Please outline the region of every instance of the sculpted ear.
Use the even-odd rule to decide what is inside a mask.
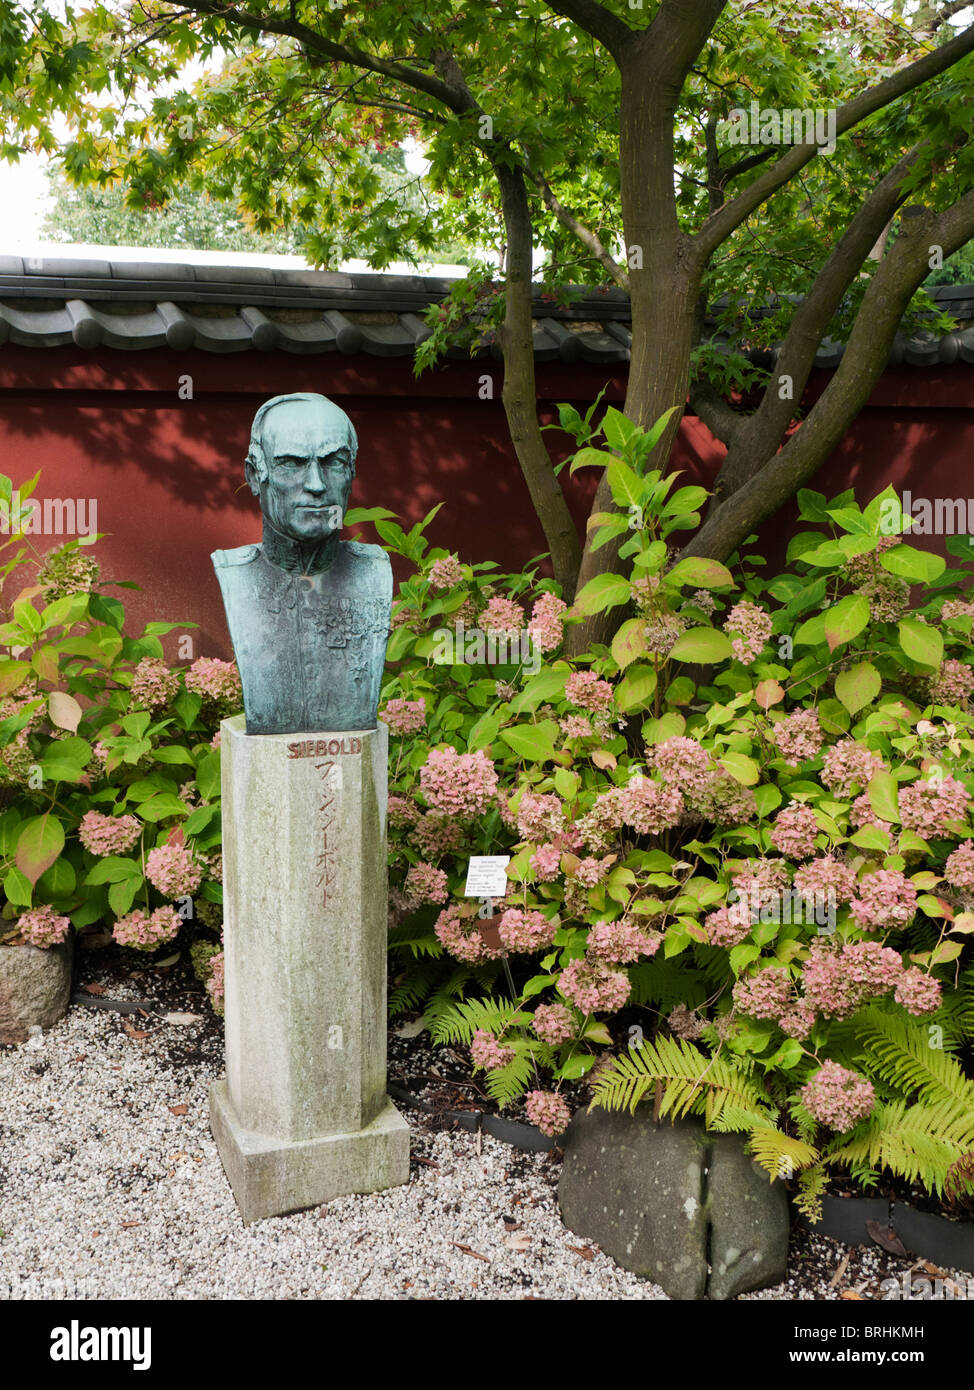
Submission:
[[[247,457],[245,463],[245,479],[253,495],[259,498],[260,484],[263,479],[265,471],[262,459],[257,458],[252,451]]]

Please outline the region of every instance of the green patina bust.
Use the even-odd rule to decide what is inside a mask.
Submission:
[[[249,488],[259,500],[263,519],[262,542],[212,554],[242,684],[247,734],[365,730],[375,728],[390,620],[393,580],[388,556],[380,547],[339,539],[355,470],[357,438],[349,417],[326,397],[308,392],[272,397],[255,414],[245,469]]]

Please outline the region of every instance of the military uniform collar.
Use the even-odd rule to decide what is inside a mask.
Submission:
[[[290,574],[306,576],[316,574],[329,569],[339,555],[340,536],[337,531],[320,542],[300,542],[275,531],[265,519],[260,553],[265,560],[277,568]]]

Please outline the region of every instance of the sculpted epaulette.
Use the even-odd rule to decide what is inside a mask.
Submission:
[[[260,552],[258,544],[249,544],[229,550],[218,550],[213,552],[211,557],[215,568],[220,569],[247,564],[256,559]]]

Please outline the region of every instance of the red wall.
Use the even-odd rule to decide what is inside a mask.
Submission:
[[[493,559],[510,569],[546,548],[507,436],[500,399],[501,364],[453,364],[415,380],[407,360],[365,357],[190,353],[21,348],[8,343],[0,349],[0,469],[17,483],[42,470],[35,496],[95,498],[103,578],[136,580],[145,593],[122,592],[135,623],[152,619],[197,621],[196,655],[229,655],[229,644],[209,552],[259,539],[259,511],[242,478],[253,411],[269,395],[292,390],[317,390],[336,399],[353,419],[361,442],[352,505],[386,505],[412,523],[442,499],[447,502],[429,531],[433,543],[457,550],[466,561]],[[831,493],[851,484],[863,500],[889,481],[928,497],[964,495],[974,443],[974,371],[963,367],[890,371],[814,486]],[[555,364],[539,367],[539,397],[547,419],[554,403],[570,399],[585,407],[606,383],[605,369]],[[685,419],[673,465],[705,482],[723,451],[698,419]],[[584,470],[572,480],[561,474],[581,531],[595,484],[595,470]],[[606,401],[622,402],[626,378],[622,374],[609,381]],[[766,550],[782,538],[784,517],[765,530]],[[479,399],[480,377],[493,375],[495,400]],[[180,376],[192,376],[193,400],[179,400]],[[823,389],[830,377],[821,372],[810,393]],[[58,541],[43,535],[35,540],[42,551]],[[166,640],[167,655],[176,656],[176,634]],[[568,446],[567,437],[553,433],[548,438]]]

